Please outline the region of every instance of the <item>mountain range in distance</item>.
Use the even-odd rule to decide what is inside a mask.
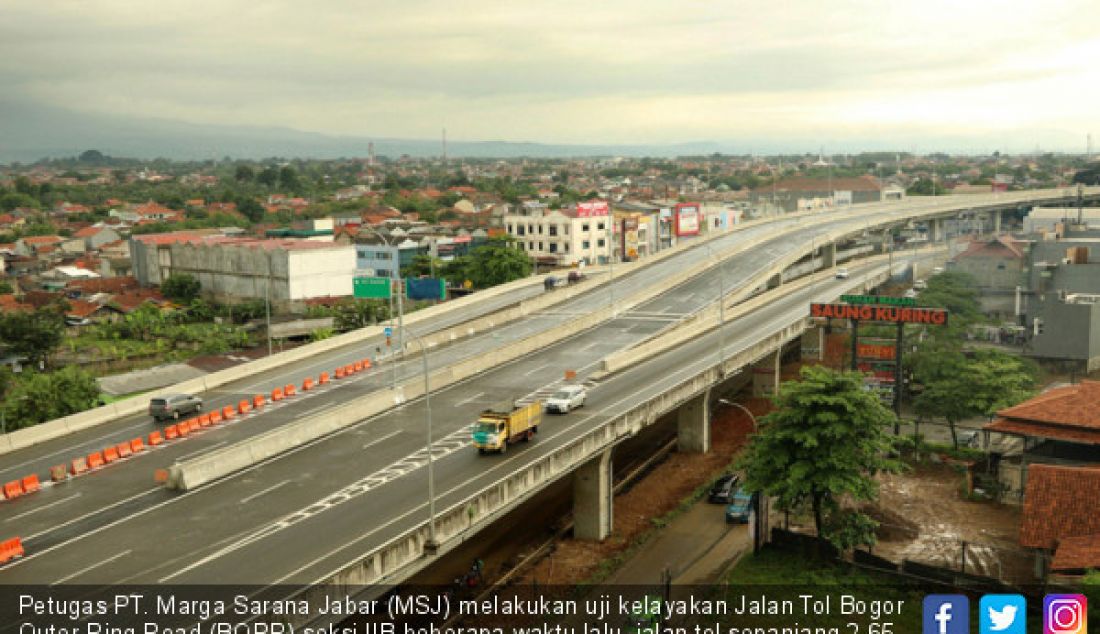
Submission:
[[[367,157],[371,141],[377,156],[433,157],[442,155],[441,139],[425,140],[376,137],[335,136],[286,128],[237,125],[199,124],[145,117],[84,113],[69,109],[0,98],[0,164],[29,163],[45,158],[69,158],[92,148],[110,156],[148,160],[156,158],[179,160],[291,158],[320,159]],[[876,138],[840,141],[829,139],[826,130],[816,139],[742,139],[737,142],[707,141],[670,144],[557,144],[498,141],[447,141],[448,157],[490,158],[651,157],[701,156],[717,153],[738,155],[774,153],[816,153],[822,144],[832,152],[843,152],[917,150],[901,138]],[[998,148],[1003,152],[1030,151],[1026,138],[1057,138],[1064,149],[1074,147],[1074,137],[1059,130],[1021,130],[1005,137],[922,139],[921,151],[939,151],[943,148],[966,147],[957,153],[987,154]]]

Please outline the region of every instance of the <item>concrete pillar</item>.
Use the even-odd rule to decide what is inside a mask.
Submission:
[[[941,218],[937,218],[930,221],[930,236],[929,238],[930,242],[939,242],[943,240],[945,235],[944,226],[944,220]]]
[[[996,210],[992,212],[993,220],[993,234],[998,236],[1001,232],[1002,218],[1002,210]]]
[[[836,264],[836,243],[832,242],[825,245],[821,248],[822,266],[823,269],[828,269],[834,267]]]
[[[710,434],[709,400],[710,389],[701,395],[694,398],[681,406],[677,411],[678,423],[678,433],[677,442],[679,452],[704,453],[709,452],[711,443]]]
[[[612,449],[609,448],[579,468],[574,473],[574,538],[583,540],[601,541],[610,534],[613,524],[613,493],[611,468],[612,464]]]
[[[800,337],[801,353],[802,360],[824,360],[824,328],[820,326],[816,326],[806,329]]]
[[[753,390],[754,396],[771,396],[776,393],[780,384],[782,350],[778,349],[774,354],[770,354],[753,364]]]

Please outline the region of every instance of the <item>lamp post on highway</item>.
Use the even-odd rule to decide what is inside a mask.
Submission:
[[[417,342],[421,350],[427,430],[427,453],[429,512],[429,535],[428,540],[425,544],[425,551],[433,555],[439,546],[436,538],[435,515],[434,468],[434,461],[432,449],[433,439],[433,427],[430,400],[430,391],[428,359],[428,351],[421,337],[410,329],[409,333]]]
[[[404,348],[403,307],[400,294],[398,294],[398,306],[399,310],[398,327],[399,342],[403,353]],[[389,301],[389,320],[392,328],[394,324],[394,294],[399,293],[400,289],[393,288],[393,276],[390,277],[391,287],[388,299]],[[397,393],[397,367],[396,360],[391,360],[392,372],[392,388],[395,394]],[[389,249],[392,247],[388,239],[382,234],[370,226],[366,226],[367,229],[383,241]],[[400,264],[399,251],[395,254],[390,255],[398,255],[395,261],[398,268],[398,283],[400,283],[400,277],[399,266]]]
[[[763,543],[763,536],[767,529],[768,520],[765,516],[768,510],[767,501],[763,492],[757,492],[753,497],[753,503],[755,515],[755,523],[752,530],[754,552],[758,552]],[[749,418],[752,424],[754,432],[758,430],[758,421],[752,412],[742,404],[719,397],[718,402],[728,406],[736,407],[746,414]]]

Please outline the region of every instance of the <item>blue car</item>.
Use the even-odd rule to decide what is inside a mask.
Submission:
[[[743,489],[739,487],[731,498],[725,512],[726,523],[748,523],[749,519],[749,514],[752,507],[753,496],[748,493]]]

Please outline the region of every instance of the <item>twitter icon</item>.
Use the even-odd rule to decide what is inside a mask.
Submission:
[[[1026,600],[1022,595],[1014,594],[999,594],[995,595],[985,595],[981,598],[979,606],[979,616],[980,634],[1026,634]]]

